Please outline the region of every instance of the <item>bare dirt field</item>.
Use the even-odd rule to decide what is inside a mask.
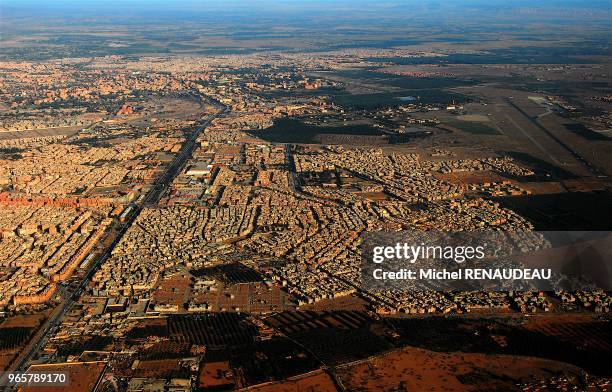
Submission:
[[[37,392],[88,392],[94,389],[106,366],[106,362],[94,362],[80,363],[77,362],[73,363],[50,364],[44,365],[34,365],[28,370],[34,372],[57,373],[67,373],[68,381],[67,385],[63,386],[44,387],[38,386],[27,387],[22,389],[23,392],[28,392],[32,391]]]
[[[465,185],[476,184],[481,184],[499,182],[508,181],[508,179],[488,170],[482,171],[460,172],[444,173],[436,173],[435,177],[440,179],[446,181],[457,184]]]
[[[566,191],[566,189],[561,182],[528,182],[520,184],[521,188],[527,190],[532,194],[551,194],[562,193]]]
[[[527,357],[465,353],[439,353],[417,348],[408,347],[362,362],[338,369],[338,375],[347,389],[355,391],[389,391],[398,390],[421,391],[478,391],[511,390],[517,389],[516,384],[540,377],[548,377],[552,374],[560,373],[579,376],[581,368],[555,361]]]
[[[273,392],[336,392],[337,390],[333,381],[329,375],[322,370],[317,370],[306,374],[289,378],[283,382],[275,383],[269,383],[264,385],[251,387],[243,390],[244,391]]]

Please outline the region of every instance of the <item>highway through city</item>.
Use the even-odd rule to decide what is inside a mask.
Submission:
[[[64,317],[70,310],[72,306],[86,287],[97,270],[111,255],[113,250],[137,218],[144,207],[153,205],[157,203],[180,170],[192,155],[197,147],[197,139],[201,132],[217,117],[225,114],[230,110],[215,103],[220,109],[217,113],[210,115],[203,119],[194,132],[190,133],[178,154],[146,195],[142,203],[133,205],[134,211],[126,217],[126,221],[122,223],[112,243],[96,261],[92,263],[80,284],[72,293],[67,293],[63,286],[60,293],[65,298],[55,309],[52,314],[40,328],[34,337],[7,371],[25,371],[31,361],[44,345],[51,331],[60,325]]]

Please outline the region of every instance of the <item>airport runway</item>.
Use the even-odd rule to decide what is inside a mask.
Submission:
[[[510,98],[506,98],[506,102],[514,108],[531,122],[535,126],[541,130],[545,133],[567,151],[580,163],[593,175],[597,177],[601,177],[605,175],[599,169],[595,167],[585,159],[577,152],[551,132],[538,121],[540,116],[532,117],[527,113],[518,105],[513,102]]]

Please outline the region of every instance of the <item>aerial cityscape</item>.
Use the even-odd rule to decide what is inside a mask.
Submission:
[[[373,233],[445,232],[502,232],[511,241],[515,233],[596,232],[612,243],[612,56],[610,49],[612,10],[609,1],[546,0],[541,2],[482,0],[300,1],[196,1],[0,0],[0,389],[28,391],[133,391],[612,391],[611,285],[569,291],[558,288],[514,290],[400,290],[368,286],[363,283],[364,239]],[[525,247],[539,251],[539,260],[556,261],[560,252],[538,235]],[[12,382],[14,377],[27,374],[67,375],[62,384]],[[612,277],[612,248],[598,249],[603,281]],[[590,258],[595,245],[589,241],[581,258]]]

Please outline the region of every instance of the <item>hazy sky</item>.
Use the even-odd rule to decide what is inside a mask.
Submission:
[[[570,7],[608,9],[612,8],[612,0],[469,0],[350,0],[0,0],[0,4],[6,7],[12,7],[26,8],[30,7],[59,8],[72,7],[85,8],[147,8],[151,7],[169,9],[209,9],[213,8],[222,9],[240,8],[242,9],[268,7],[272,9],[299,9],[332,7],[337,9],[344,8],[368,8],[377,9],[394,8],[403,6],[454,7],[480,7],[484,8],[501,7],[505,8],[516,7]]]
[[[605,21],[610,12],[611,0],[0,0],[0,16],[5,21],[18,20],[22,17],[30,17],[34,15],[44,15],[46,19],[53,18],[77,19],[84,18],[95,18],[108,15],[118,18],[137,18],[142,17],[169,21],[173,18],[207,19],[214,18],[231,17],[248,20],[254,17],[269,17],[289,21],[293,19],[324,16],[346,20],[366,20],[374,21],[383,19],[398,20],[405,18],[441,19],[468,18],[474,20],[490,20],[487,18],[514,18],[517,14],[512,10],[517,8],[535,10],[527,15],[532,19],[542,15],[574,19],[579,19],[585,15]]]

